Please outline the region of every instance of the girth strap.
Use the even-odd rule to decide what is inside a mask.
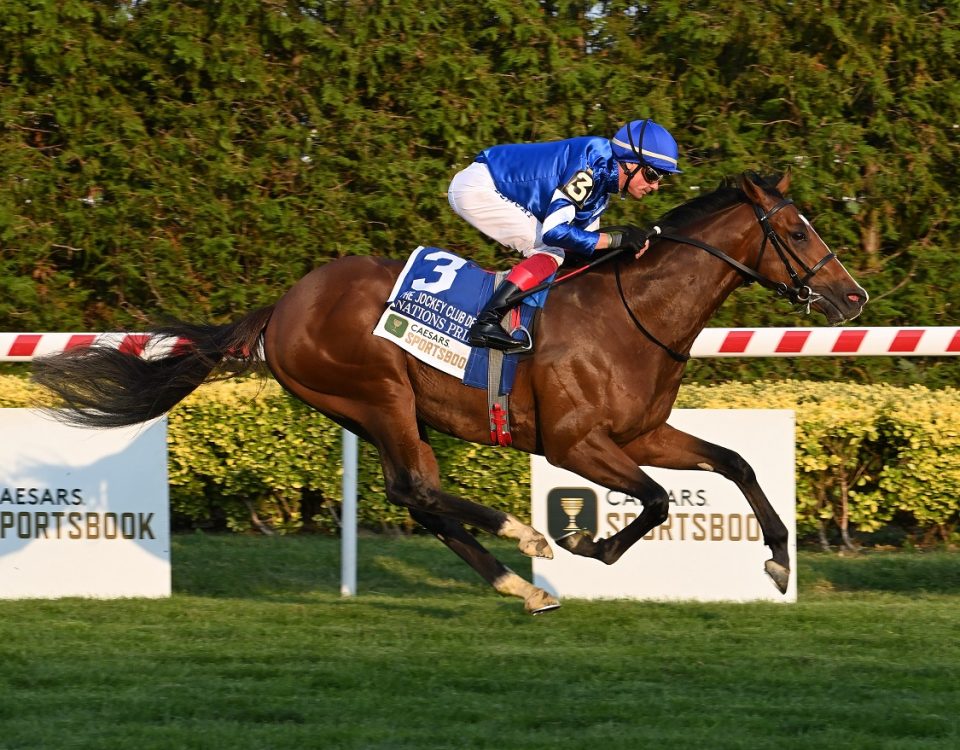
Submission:
[[[512,442],[510,431],[508,404],[508,396],[500,394],[500,388],[505,352],[491,347],[488,351],[487,378],[487,398],[490,435],[492,445],[509,446]],[[506,276],[508,272],[497,272],[494,278],[494,291],[498,288]]]

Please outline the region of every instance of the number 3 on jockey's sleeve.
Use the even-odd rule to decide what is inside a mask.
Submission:
[[[561,193],[579,208],[582,208],[592,191],[594,186],[594,179],[591,170],[581,170],[576,172],[570,180],[559,189]]]

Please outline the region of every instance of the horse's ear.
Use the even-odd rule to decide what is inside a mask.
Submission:
[[[786,196],[791,180],[791,173],[789,169],[782,175],[776,186],[778,191],[781,195]]]
[[[749,172],[744,172],[738,180],[740,189],[741,188],[751,203],[758,205],[762,205],[766,192],[760,183],[760,179],[755,173]]]
[[[789,170],[781,176],[762,177],[752,172],[745,172],[740,176],[739,185],[750,201],[757,205],[763,205],[771,200],[768,190],[777,190],[781,196],[785,196],[786,192],[789,187],[791,176]]]

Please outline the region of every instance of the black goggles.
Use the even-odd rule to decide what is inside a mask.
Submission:
[[[652,184],[658,182],[666,176],[666,173],[661,172],[652,166],[645,164],[640,166],[640,171],[645,181]]]
[[[644,133],[648,120],[644,120],[638,137],[639,145],[634,142],[632,132],[628,123],[627,130],[627,134],[630,144],[632,150],[641,160],[639,164],[639,170],[647,184],[654,184],[660,181],[664,177],[666,173],[658,170],[652,166],[642,161],[641,153]],[[630,176],[636,175],[636,169]]]

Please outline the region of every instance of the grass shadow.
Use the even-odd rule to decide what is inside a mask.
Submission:
[[[172,537],[173,589],[175,593],[207,597],[306,602],[321,597],[340,598],[340,539],[322,536],[265,537],[228,534],[179,534]],[[492,594],[492,589],[471,569],[433,537],[425,535],[401,536],[362,534],[358,543],[357,593],[361,596],[420,597],[445,594],[454,597]],[[865,552],[851,556],[805,551],[800,553],[800,583],[807,591],[866,591],[944,595],[960,593],[960,554],[948,552]],[[530,560],[519,553],[513,543],[484,535],[479,539],[499,560],[529,580],[531,576]]]
[[[183,534],[172,537],[173,589],[175,593],[218,598],[269,599],[299,599],[319,595],[339,595],[341,582],[340,539],[321,536],[268,537],[209,534]],[[490,588],[477,574],[432,536],[399,536],[363,534],[358,541],[357,594],[376,594],[396,596],[490,592]],[[530,576],[530,563],[511,543],[488,537],[480,541],[507,565],[526,577]]]
[[[825,585],[837,591],[872,591],[896,593],[960,594],[960,554],[948,552],[902,552],[865,552],[850,556],[841,556],[830,553],[803,553],[800,560],[803,567],[802,577],[810,586]]]

